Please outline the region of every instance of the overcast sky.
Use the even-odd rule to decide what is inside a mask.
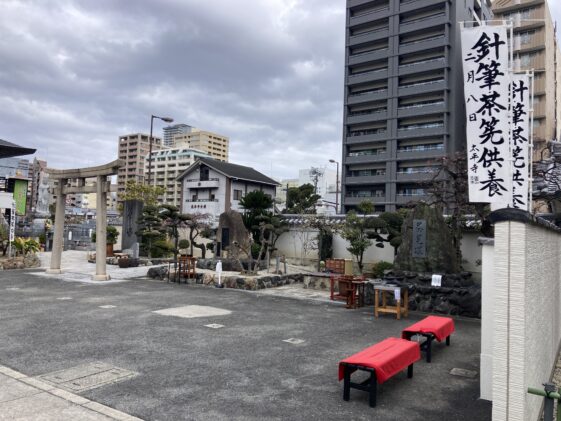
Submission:
[[[151,114],[173,117],[178,122],[230,136],[230,162],[251,166],[275,178],[296,178],[299,169],[327,165],[329,159],[341,159],[345,0],[0,0],[0,138],[37,149],[37,156],[48,161],[49,166],[63,168],[98,165],[116,159],[118,135],[149,131]],[[554,18],[561,21],[561,3],[553,0],[550,5]],[[163,122],[155,121],[155,134],[160,136]]]

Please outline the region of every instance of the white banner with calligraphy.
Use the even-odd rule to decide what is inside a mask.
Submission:
[[[512,87],[511,108],[512,125],[511,140],[512,168],[512,207],[529,211],[529,182],[530,154],[529,150],[530,140],[530,107],[531,85],[530,76],[527,74],[513,74],[511,78]]]
[[[509,52],[506,26],[481,26],[473,28],[463,28],[461,33],[464,76],[464,89],[466,105],[466,115],[469,197],[470,202],[499,203],[508,206],[512,201],[512,177],[509,153],[509,90],[510,78],[508,66]]]

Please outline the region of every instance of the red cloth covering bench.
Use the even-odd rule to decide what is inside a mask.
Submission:
[[[344,380],[344,386],[343,399],[347,402],[350,398],[350,389],[353,388],[364,391],[369,392],[369,403],[371,407],[376,407],[376,393],[377,383],[381,384],[405,368],[409,369],[407,374],[410,379],[413,375],[413,364],[421,358],[419,343],[392,337],[386,339],[355,354],[339,362],[339,381]],[[355,383],[351,382],[351,374],[357,370],[370,372],[370,378],[361,383]]]
[[[448,347],[450,344],[450,336],[455,330],[453,319],[448,317],[432,316],[427,316],[427,317],[416,323],[408,327],[402,331],[402,338],[409,340],[416,335],[424,336],[426,339],[421,345],[421,349],[426,352],[426,361],[430,364],[432,353],[432,341],[436,339],[439,342],[445,339]]]

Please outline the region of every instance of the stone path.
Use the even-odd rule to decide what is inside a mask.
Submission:
[[[14,420],[71,421],[108,421],[112,420],[129,421],[141,421],[141,419],[127,414],[56,387],[50,384],[16,371],[4,366],[0,366],[0,420]]]

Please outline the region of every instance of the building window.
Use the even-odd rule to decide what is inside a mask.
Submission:
[[[234,194],[233,196],[234,200],[241,200],[242,196],[242,190],[238,190],[234,189]]]
[[[203,165],[200,169],[200,181],[208,181],[209,179],[209,168],[204,166]]]

